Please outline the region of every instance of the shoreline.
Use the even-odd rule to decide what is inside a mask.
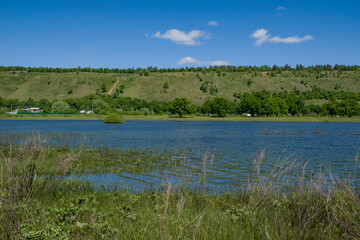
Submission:
[[[163,115],[122,115],[125,121],[127,120],[142,121],[208,121],[231,122],[360,122],[360,117],[317,117],[313,116],[283,117],[251,117],[233,116],[229,116],[222,118],[218,117],[198,116],[186,116],[182,118]],[[94,120],[103,121],[104,115],[55,115],[12,115],[0,114],[0,120]]]

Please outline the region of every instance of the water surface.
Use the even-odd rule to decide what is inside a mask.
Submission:
[[[300,164],[307,164],[307,172],[315,174],[321,171],[330,170],[334,176],[352,175],[359,180],[359,169],[356,165],[355,158],[360,145],[360,123],[310,123],[288,122],[208,122],[142,121],[128,121],[124,124],[118,125],[105,124],[101,121],[30,120],[0,120],[0,137],[7,139],[12,135],[28,137],[35,133],[47,136],[51,144],[76,147],[84,144],[89,147],[98,148],[129,149],[151,149],[159,153],[167,152],[177,156],[184,156],[186,168],[168,169],[159,168],[155,171],[138,174],[125,173],[121,175],[105,174],[101,176],[86,176],[85,179],[102,182],[122,183],[127,184],[134,189],[164,182],[166,178],[175,182],[181,179],[187,179],[195,185],[199,183],[204,163],[203,156],[207,152],[208,158],[206,164],[206,184],[213,189],[228,188],[244,183],[252,173],[253,158],[261,151],[265,151],[265,157],[260,169],[264,172],[268,172],[279,159],[295,160]],[[295,176],[300,174],[298,170],[286,173],[290,176]]]

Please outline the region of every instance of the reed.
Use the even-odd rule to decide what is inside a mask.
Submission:
[[[71,172],[83,152],[70,151],[56,151],[51,159],[46,153],[45,141],[38,138],[30,141],[20,147],[11,145],[2,146],[2,152],[0,162],[1,181],[0,218],[0,239],[239,239],[360,239],[360,215],[359,180],[350,176],[339,178],[332,175],[330,171],[320,173],[316,176],[309,177],[306,170],[307,165],[300,165],[289,156],[285,157],[281,156],[270,171],[264,172],[261,169],[266,152],[262,151],[253,159],[253,168],[247,184],[243,189],[222,194],[207,194],[203,189],[199,192],[186,188],[186,180],[181,184],[169,183],[160,190],[149,190],[139,193],[114,188],[110,191],[105,188],[96,188],[88,182],[71,180],[66,180],[66,176]],[[207,153],[203,158],[203,165],[198,180],[204,179],[204,189],[207,183],[207,168],[213,161]],[[287,173],[295,169],[300,171],[296,178],[289,179]],[[358,153],[355,158],[354,166],[359,170]]]

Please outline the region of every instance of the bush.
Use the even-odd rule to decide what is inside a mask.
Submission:
[[[150,111],[149,109],[145,108],[141,108],[140,111],[143,115],[149,115]]]
[[[101,112],[101,110],[106,111],[109,109],[109,105],[104,101],[101,99],[97,99],[93,101],[93,108],[95,113],[98,114],[103,114],[99,112]]]
[[[107,115],[104,119],[104,123],[111,124],[120,124],[124,123],[124,121],[122,117],[120,115],[116,114],[112,113],[114,114]]]
[[[0,114],[5,114],[7,112],[7,108],[3,107],[1,107],[0,110]]]
[[[58,101],[56,102],[52,105],[52,109],[57,110],[65,110],[70,108],[69,104],[63,101]]]
[[[191,102],[185,98],[175,98],[170,104],[169,110],[173,113],[179,114],[179,117],[182,118],[184,114],[189,113],[190,113],[190,109],[189,104],[190,106]]]

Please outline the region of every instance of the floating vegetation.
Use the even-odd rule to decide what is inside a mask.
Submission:
[[[115,113],[107,115],[104,119],[104,123],[111,124],[123,124],[124,122],[124,121],[123,117],[118,114],[113,114]]]

